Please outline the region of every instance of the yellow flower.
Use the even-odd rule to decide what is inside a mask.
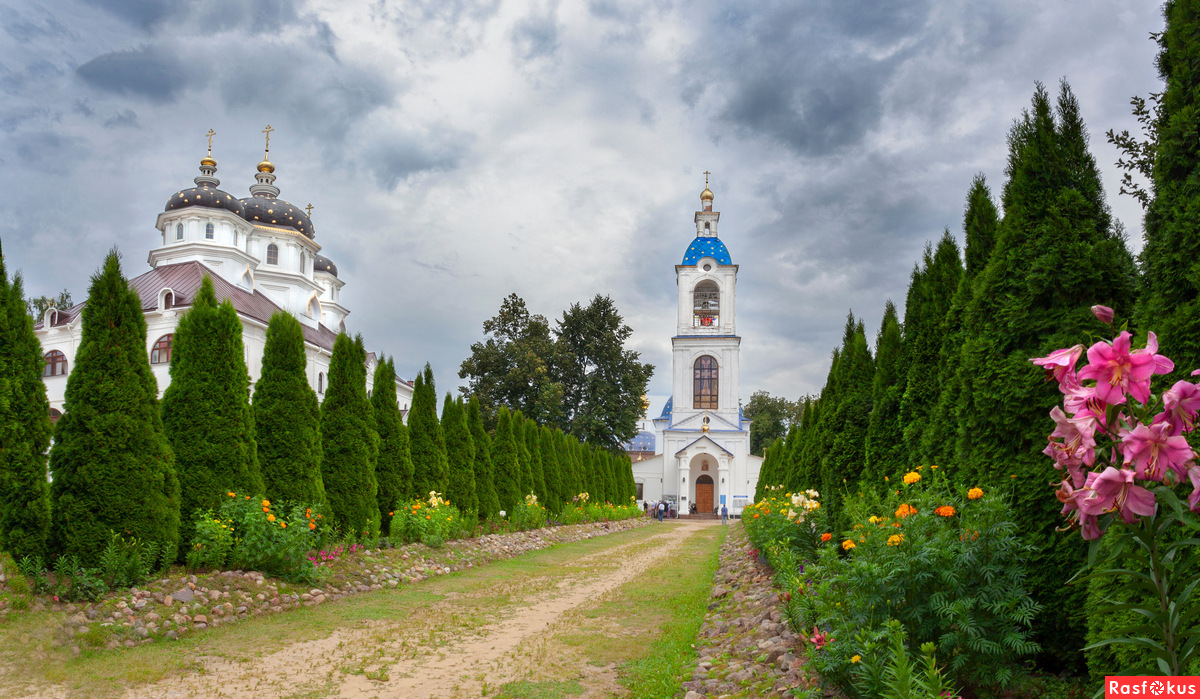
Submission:
[[[264,499],[262,502],[262,506],[264,507],[268,507],[271,505],[270,504],[269,500]]]
[[[228,492],[228,496],[231,497],[235,497],[235,493],[233,492]]]
[[[877,524],[881,522],[882,520],[880,517],[876,516],[871,516],[868,521],[872,524]]]
[[[968,498],[972,500],[978,499],[982,497],[983,493],[982,489],[977,487],[971,488],[968,492]]]
[[[939,467],[937,465],[933,465],[932,464],[931,469],[935,470]]]
[[[275,521],[275,517],[273,514],[269,514],[267,519],[268,519],[269,522],[273,522]]]
[[[887,545],[892,546],[897,546],[901,544],[904,540],[904,534],[897,534],[889,537],[887,541]]]
[[[920,480],[920,474],[914,471],[905,474],[902,481],[906,484],[914,484]]]
[[[843,540],[842,545],[843,549],[847,551],[856,547],[855,541],[848,539],[844,541]]]
[[[857,663],[861,661],[861,656],[860,656],[856,654],[851,657],[850,661],[853,663]]]

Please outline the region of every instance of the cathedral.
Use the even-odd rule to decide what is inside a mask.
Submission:
[[[339,300],[344,284],[333,261],[321,254],[308,206],[306,210],[279,198],[281,191],[275,184],[275,165],[269,161],[270,129],[268,125],[265,157],[257,166],[249,197],[239,198],[220,189],[216,161],[212,156],[210,129],[208,154],[202,158],[194,185],[171,194],[156,221],[159,240],[149,253],[150,271],[128,280],[141,299],[147,327],[147,350],[160,393],[169,385],[172,338],[180,316],[187,311],[205,275],[212,278],[218,300],[230,300],[242,321],[245,358],[252,384],[260,377],[267,325],[273,313],[281,310],[292,314],[301,324],[304,335],[308,381],[323,401],[334,342],[338,334],[346,331],[346,318],[350,312]],[[67,309],[48,308],[34,327],[45,357],[44,377],[53,420],[61,416],[67,380],[82,333],[81,303]],[[412,398],[412,384],[397,379],[398,406],[406,413]],[[367,386],[370,391],[378,357],[369,352]]]
[[[632,463],[640,500],[672,502],[681,513],[688,513],[693,505],[699,513],[711,513],[725,505],[730,514],[738,514],[752,500],[763,459],[750,455],[749,420],[742,415],[739,397],[740,338],[735,325],[736,282],[738,269],[716,231],[720,214],[712,209],[714,195],[707,185],[701,195],[702,210],[695,213],[696,234],[676,268],[678,320],[672,338],[672,393],[659,417],[653,421],[660,451],[655,456]]]

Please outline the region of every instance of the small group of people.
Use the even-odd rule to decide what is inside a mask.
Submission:
[[[674,518],[676,514],[672,506],[664,500],[655,502],[649,501],[644,501],[644,511],[652,518],[657,518],[661,523],[665,517]]]

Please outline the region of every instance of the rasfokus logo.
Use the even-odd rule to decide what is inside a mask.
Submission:
[[[1105,676],[1105,699],[1134,696],[1145,697],[1169,697],[1188,696],[1200,699],[1200,677],[1190,676]]]

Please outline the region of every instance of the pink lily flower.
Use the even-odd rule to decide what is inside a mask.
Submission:
[[[1106,432],[1110,431],[1104,423],[1108,404],[1097,395],[1097,389],[1093,386],[1083,386],[1074,375],[1060,384],[1060,390],[1064,395],[1064,405],[1070,415],[1076,419],[1090,416],[1098,421],[1097,427]]]
[[[1154,514],[1156,505],[1154,495],[1146,489],[1134,484],[1134,472],[1128,469],[1119,470],[1110,466],[1100,473],[1093,472],[1088,475],[1085,489],[1092,492],[1077,501],[1080,513],[1094,517],[1108,512],[1117,511],[1127,524],[1133,524],[1139,515],[1148,516]]]
[[[1077,494],[1083,493],[1083,488],[1075,488],[1070,479],[1064,479],[1060,484],[1059,488],[1055,493],[1058,500],[1063,504],[1062,515],[1066,516],[1073,512],[1078,510]]]
[[[1045,357],[1029,360],[1036,365],[1041,366],[1045,369],[1048,381],[1052,378],[1061,384],[1067,376],[1073,378],[1075,374],[1075,366],[1084,351],[1083,345],[1075,345],[1075,346],[1063,349],[1055,350]]]
[[[1055,431],[1050,435],[1049,443],[1043,453],[1054,459],[1056,468],[1066,467],[1071,475],[1072,481],[1075,487],[1083,487],[1085,476],[1082,466],[1092,467],[1095,462],[1095,443],[1094,435],[1098,424],[1094,417],[1085,414],[1083,417],[1069,418],[1056,405],[1050,414],[1057,424]],[[1054,441],[1059,437],[1063,441]]]
[[[1165,357],[1157,354],[1157,340],[1153,332],[1149,333],[1147,348],[1130,352],[1131,334],[1124,330],[1112,343],[1099,341],[1087,350],[1089,364],[1078,372],[1080,380],[1092,379],[1096,381],[1095,394],[1108,404],[1119,404],[1125,401],[1126,392],[1142,403],[1148,402],[1150,394],[1150,379],[1153,374],[1164,373],[1173,369],[1173,362]]]
[[[831,637],[827,638],[826,634],[818,630],[817,626],[814,626],[813,631],[813,636],[808,639],[815,647],[818,651],[821,649],[827,644],[835,640]]]
[[[1194,453],[1184,436],[1171,436],[1172,426],[1164,421],[1149,426],[1138,424],[1131,430],[1122,430],[1120,448],[1124,455],[1124,465],[1135,465],[1137,478],[1158,481],[1164,480],[1167,469],[1173,470],[1181,481],[1186,475],[1186,463],[1192,460]]]
[[[1165,422],[1172,426],[1172,436],[1194,431],[1196,414],[1200,409],[1200,386],[1182,380],[1163,393],[1164,411],[1154,418],[1154,423]]]
[[[1107,325],[1111,325],[1114,318],[1114,310],[1109,307],[1101,305],[1092,305],[1091,310],[1096,318]]]
[[[1200,512],[1200,465],[1192,464],[1188,471],[1188,477],[1194,489],[1188,500],[1189,509],[1194,512]]]

